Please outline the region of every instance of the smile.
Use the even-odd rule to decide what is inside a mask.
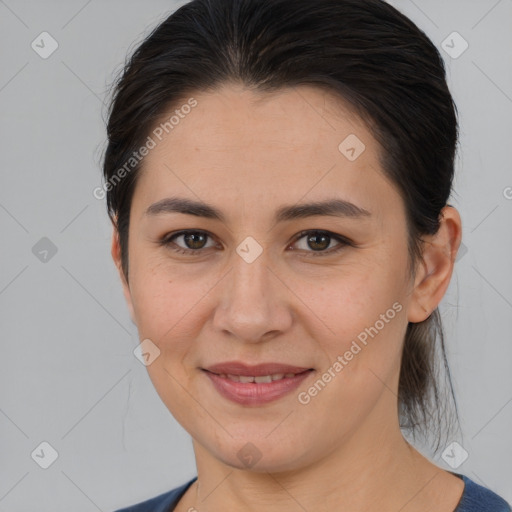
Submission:
[[[284,374],[282,373],[277,373],[277,374],[258,376],[233,375],[231,374],[218,374],[220,377],[229,379],[236,382],[249,383],[269,383],[273,381],[280,380],[287,378],[293,378],[297,374],[291,373]]]
[[[257,406],[269,403],[284,397],[296,389],[306,379],[315,371],[312,369],[301,369],[295,373],[293,371],[274,373],[261,374],[261,368],[258,375],[254,375],[230,373],[217,373],[203,369],[203,373],[207,376],[214,389],[224,398],[237,404],[248,406]]]

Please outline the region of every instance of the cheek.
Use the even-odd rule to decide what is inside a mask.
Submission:
[[[137,326],[141,336],[152,338],[159,340],[172,323],[176,323],[179,318],[179,312],[175,306],[182,302],[171,300],[171,296],[168,291],[172,284],[167,282],[165,276],[159,276],[155,273],[151,272],[138,272],[136,277],[134,276],[131,283],[131,288],[132,300],[137,321]]]
[[[197,316],[200,312],[201,304],[200,300],[204,287],[196,280],[188,280],[182,276],[165,271],[161,265],[146,264],[135,269],[131,286],[136,321],[140,339],[150,339],[159,349],[159,355],[146,369],[156,391],[178,422],[183,425],[190,424],[190,397],[183,389],[193,389],[193,375],[185,359],[193,347],[193,341],[199,334],[193,330],[198,328]]]
[[[402,342],[407,324],[402,291],[393,267],[390,262],[388,266],[373,266],[373,271],[354,271],[337,280],[332,279],[329,283],[319,287],[314,293],[306,294],[306,286],[300,292],[305,297],[309,297],[305,302],[316,314],[321,321],[323,337],[317,333],[315,337],[323,348],[322,372],[329,371],[340,376],[336,380],[346,397],[360,394],[377,392],[383,385],[379,378],[387,382],[396,371],[399,365]]]
[[[345,288],[341,291],[331,288],[325,289],[324,300],[321,317],[334,333],[317,339],[323,351],[322,365],[318,371],[317,380],[308,388],[301,388],[300,402],[310,416],[320,418],[327,411],[339,411],[338,416],[332,416],[327,428],[332,429],[332,435],[344,430],[348,431],[360,424],[375,406],[382,394],[389,394],[385,399],[388,405],[397,399],[395,394],[387,391],[393,389],[399,374],[402,342],[407,324],[405,309],[398,291],[385,280],[378,285],[368,280],[345,280]]]
[[[358,267],[345,271],[337,276],[331,275],[328,279],[316,280],[313,287],[310,279],[295,280],[294,290],[297,294],[323,324],[327,332],[336,338],[346,340],[356,335],[366,327],[373,325],[395,302],[400,300],[401,291],[390,269],[369,270],[369,268]],[[389,313],[394,317],[395,310]]]
[[[140,339],[150,338],[161,350],[162,355],[172,352],[172,360],[182,359],[185,352],[190,349],[192,340],[198,337],[206,314],[206,300],[208,293],[215,283],[213,276],[193,274],[188,276],[186,269],[179,271],[176,267],[171,269],[165,262],[153,261],[150,257],[140,265],[133,264],[134,270],[130,285],[133,305]]]

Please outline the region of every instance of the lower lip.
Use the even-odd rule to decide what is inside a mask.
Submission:
[[[233,381],[208,371],[202,370],[209,378],[218,392],[226,398],[236,403],[244,405],[261,405],[279,399],[297,388],[313,371],[309,370],[296,375],[294,377],[286,378],[268,383],[245,383]]]

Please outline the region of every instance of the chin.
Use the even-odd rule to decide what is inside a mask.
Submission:
[[[233,438],[226,439],[222,447],[218,443],[209,445],[208,451],[217,459],[228,466],[240,470],[245,470],[257,473],[265,473],[286,472],[297,470],[304,463],[305,453],[298,452],[297,448],[303,446],[303,443],[295,441],[289,444],[278,441],[270,437],[255,437],[250,440],[252,436],[244,435],[242,440],[236,440]]]

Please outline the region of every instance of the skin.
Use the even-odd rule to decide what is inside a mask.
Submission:
[[[463,481],[436,466],[406,442],[398,426],[397,397],[401,352],[408,322],[422,322],[437,307],[448,288],[461,238],[461,219],[455,207],[445,207],[438,234],[425,238],[424,263],[419,264],[415,278],[405,272],[408,260],[405,208],[396,188],[383,174],[379,161],[380,147],[360,118],[340,98],[310,86],[259,94],[234,84],[225,84],[213,92],[193,94],[199,104],[145,157],[143,169],[133,197],[129,235],[129,278],[126,282],[121,267],[119,240],[114,228],[112,255],[119,270],[127,303],[142,340],[150,338],[161,353],[147,368],[157,392],[174,417],[192,436],[199,481],[192,485],[175,509],[180,512],[192,507],[200,511],[325,511],[452,511],[462,495]],[[238,405],[220,396],[200,368],[231,359],[254,363],[273,361],[316,369],[299,389],[271,403],[256,407]],[[279,206],[339,197],[371,211],[371,218],[357,219],[317,216],[275,224],[272,216]],[[371,326],[397,302],[403,307],[306,406],[297,400],[298,392],[307,390],[346,351],[361,332]],[[177,213],[144,214],[149,205],[172,195],[208,202],[224,212],[226,222]],[[301,231],[317,229],[341,235],[354,242],[335,253],[320,255],[306,237],[296,238]],[[200,256],[179,254],[157,242],[167,235],[186,229],[204,230],[212,236],[195,245],[181,236],[173,241],[178,247],[202,251]],[[337,147],[351,133],[366,145],[363,154],[350,162]],[[238,255],[235,248],[250,235],[262,247],[262,254],[250,264]],[[250,441],[261,452],[261,459],[250,469],[236,455]],[[319,248],[325,253],[340,245],[333,237]]]

